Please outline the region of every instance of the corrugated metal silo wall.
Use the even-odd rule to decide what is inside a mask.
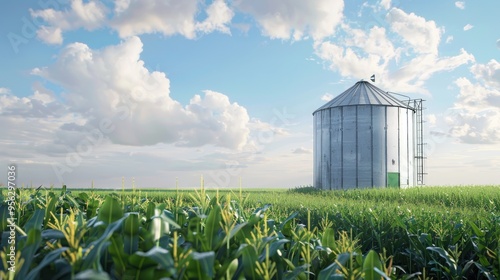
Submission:
[[[385,106],[357,105],[353,106],[335,107],[317,111],[313,116],[314,134],[314,186],[323,189],[342,189],[391,186],[404,187],[415,185],[413,126],[413,111],[405,108]]]

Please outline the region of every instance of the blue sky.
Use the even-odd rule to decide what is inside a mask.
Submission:
[[[1,54],[0,83],[0,164],[18,164],[20,184],[86,187],[93,181],[97,187],[120,187],[123,179],[129,188],[134,180],[136,187],[174,187],[177,178],[180,186],[195,187],[203,176],[206,187],[237,187],[240,181],[244,187],[292,187],[312,184],[312,112],[359,80],[376,75],[375,85],[384,90],[426,99],[427,185],[499,184],[500,179],[500,37],[497,1],[390,1],[294,0],[272,1],[259,0],[171,1],[149,0],[41,0],[3,3],[0,12],[0,44]]]

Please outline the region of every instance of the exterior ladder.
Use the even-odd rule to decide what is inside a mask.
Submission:
[[[425,158],[426,160],[425,151],[424,152],[426,143],[424,141],[424,125],[423,110],[426,108],[423,108],[423,99],[413,99],[413,107],[415,110],[415,118],[416,116],[415,125],[415,134],[416,145],[415,158],[417,181],[417,185],[425,185],[424,175],[426,175],[425,168]]]

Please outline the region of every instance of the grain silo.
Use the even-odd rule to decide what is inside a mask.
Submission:
[[[407,187],[422,184],[424,175],[422,103],[422,99],[400,101],[391,94],[380,89],[366,81],[360,81],[318,109],[313,113],[314,133],[314,187],[322,189],[343,189],[377,187]]]

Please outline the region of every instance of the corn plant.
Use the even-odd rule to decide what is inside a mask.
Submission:
[[[11,228],[7,222],[10,213],[3,189],[0,195],[0,247],[0,279],[234,279],[496,279],[500,277],[500,216],[500,195],[497,187],[419,188],[404,190],[382,189],[325,192],[309,188],[290,190],[260,190],[256,192],[245,190],[207,190],[201,180],[201,188],[193,191],[176,189],[171,191],[124,189],[117,193],[95,189],[79,190],[44,188],[21,188],[16,190],[16,225]],[[8,256],[9,238],[12,234],[16,242],[15,256]],[[16,271],[8,271],[10,260],[16,264]]]

